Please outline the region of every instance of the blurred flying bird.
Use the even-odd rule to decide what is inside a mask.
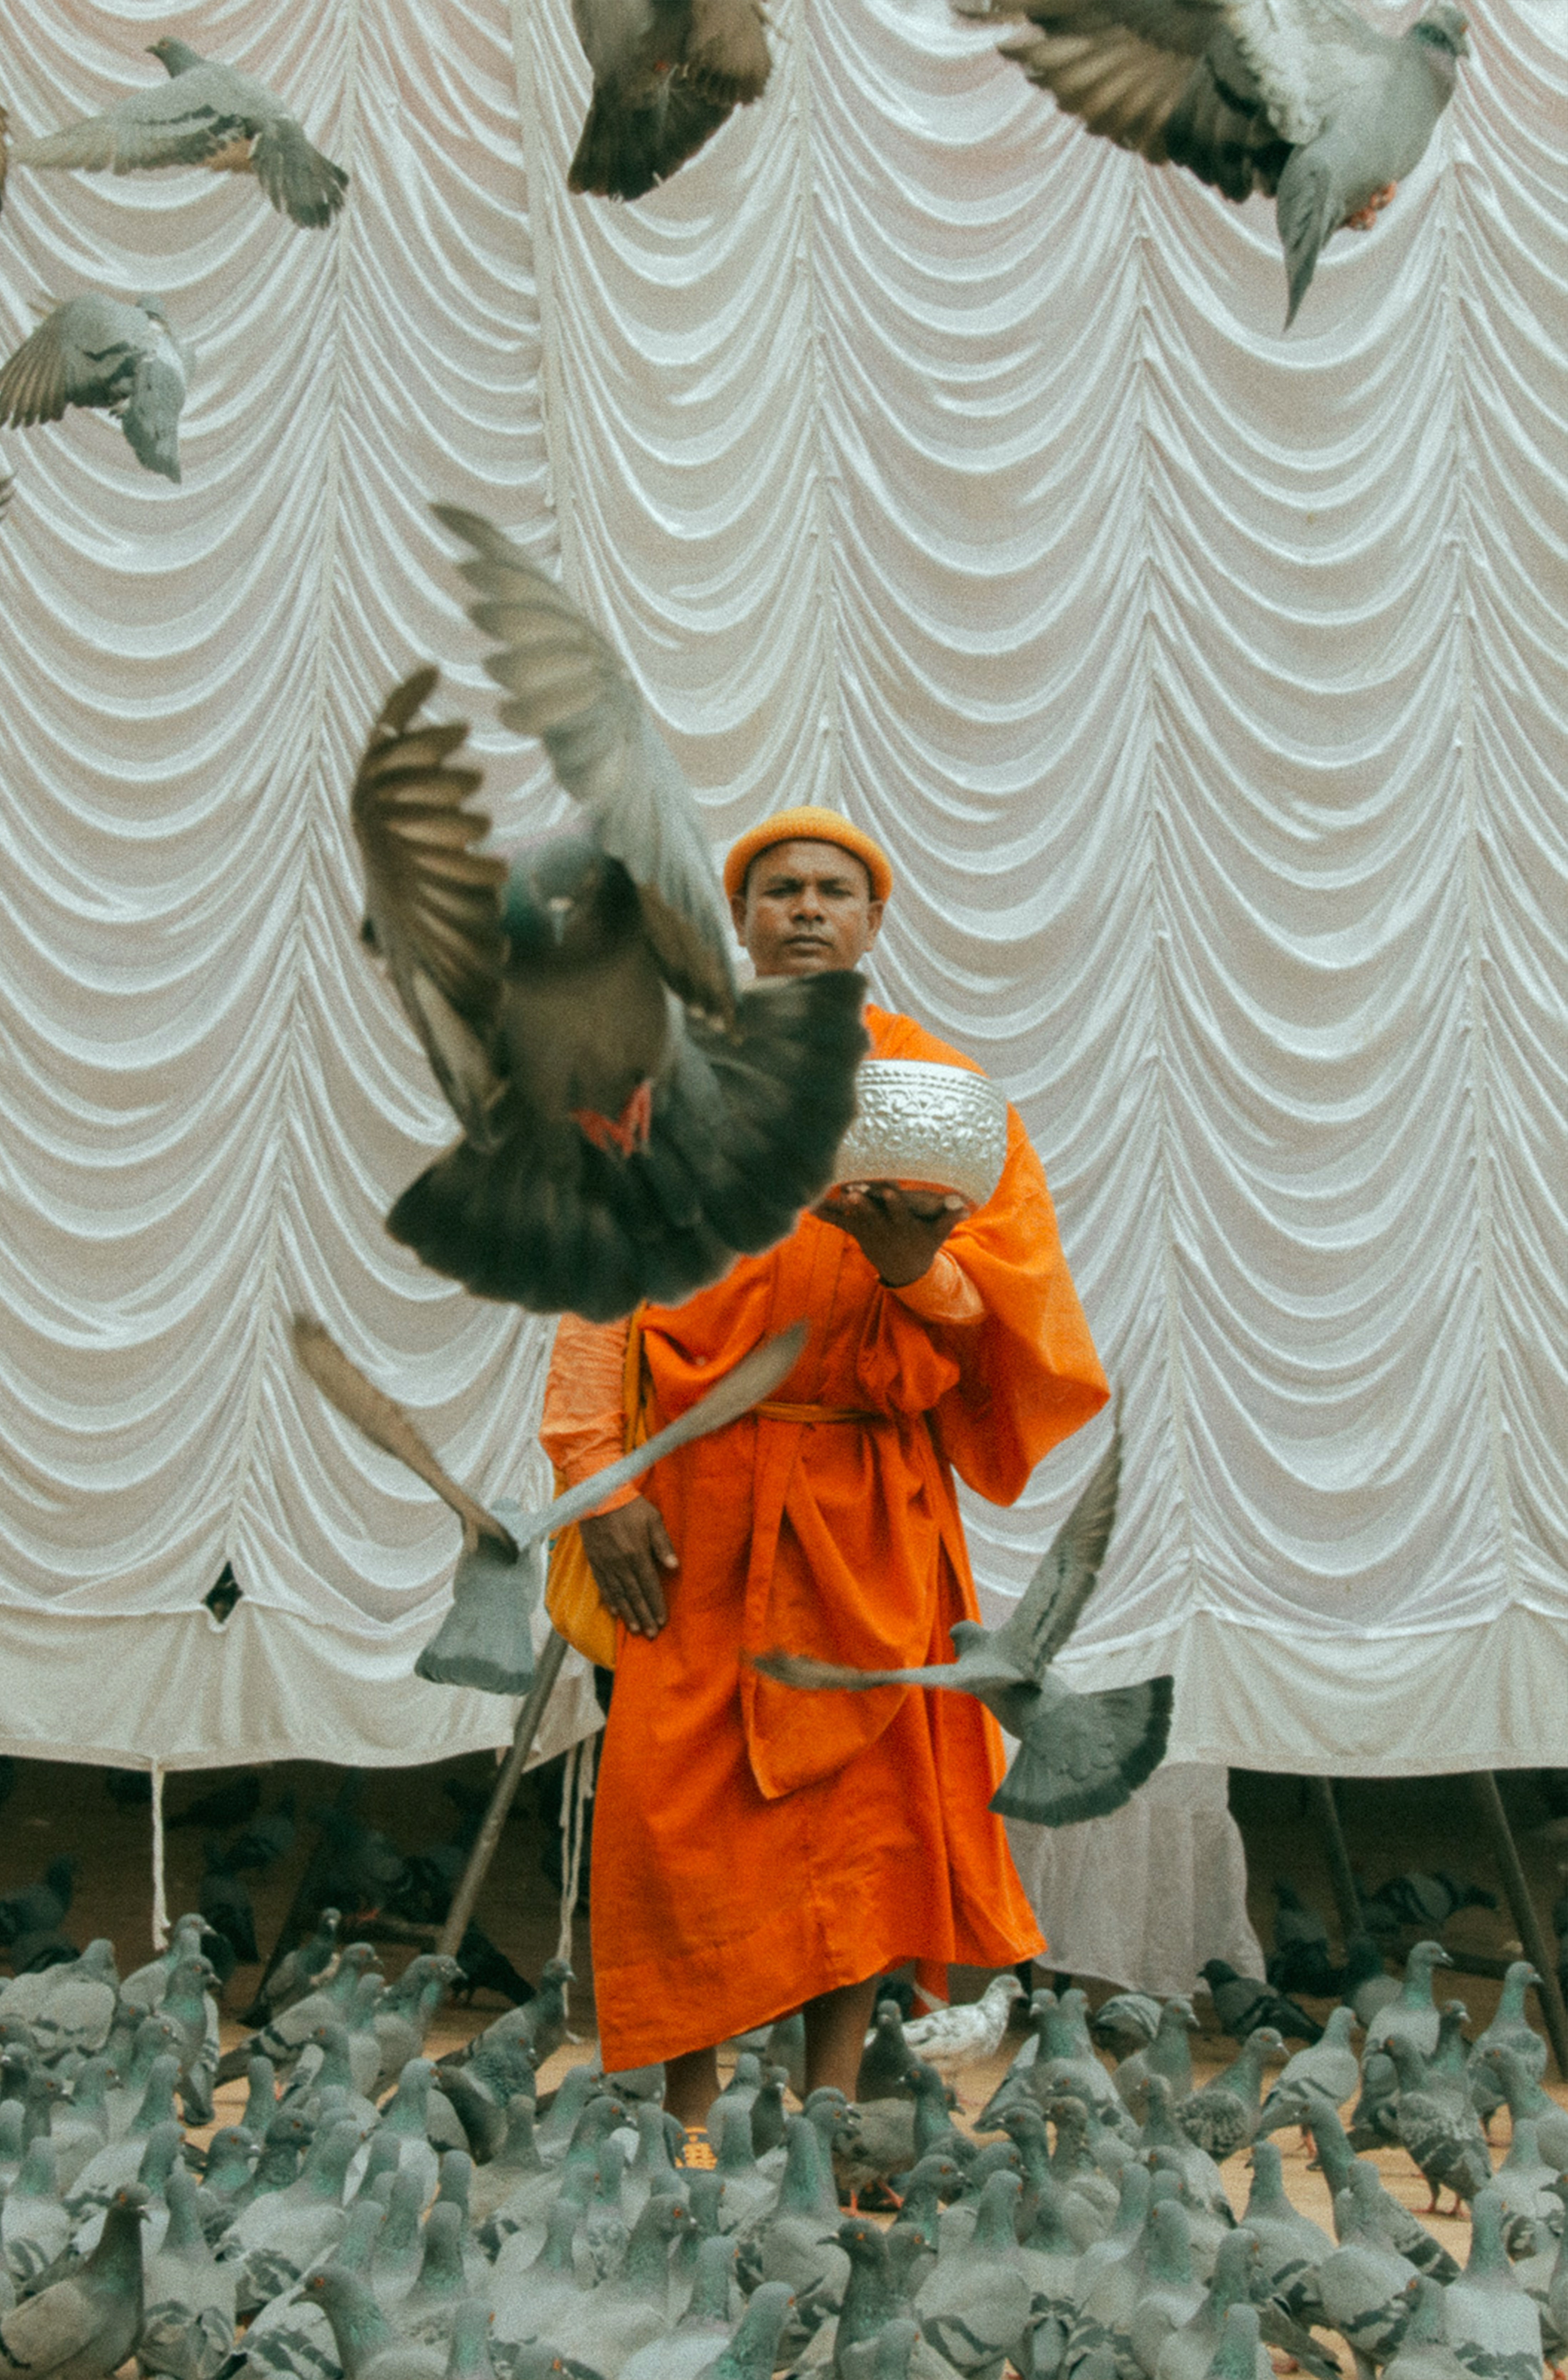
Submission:
[[[1159,164],[1174,162],[1239,202],[1256,191],[1273,196],[1288,281],[1288,329],[1311,282],[1321,247],[1341,226],[1367,229],[1421,159],[1455,85],[1458,59],[1467,55],[1466,18],[1452,0],[1437,0],[1402,34],[1392,37],[1367,24],[1347,0],[958,0],[960,14],[988,19],[1025,19],[1025,29],[1000,47],[1093,132]]]
[[[999,1814],[1059,1827],[1121,1807],[1163,1758],[1172,1712],[1172,1681],[1168,1676],[1091,1694],[1077,1694],[1055,1678],[1051,1664],[1069,1638],[1097,1583],[1115,1514],[1123,1451],[1119,1405],[1111,1442],[1012,1615],[995,1631],[966,1620],[952,1624],[954,1662],[898,1670],[861,1670],[773,1650],[754,1656],[754,1667],[780,1683],[803,1689],[868,1691],[882,1685],[912,1685],[973,1694],[1019,1742],[1011,1765],[989,1806]]]
[[[132,91],[100,116],[84,118],[40,138],[14,137],[10,147],[13,164],[125,174],[139,170],[191,165],[254,175],[273,206],[304,227],[325,227],[342,206],[348,176],[313,147],[282,103],[261,81],[227,64],[207,60],[183,41],[167,36],[148,46],[171,78],[167,84]]]
[[[574,191],[627,199],[641,197],[688,160],[724,123],[734,107],[756,101],[769,79],[771,62],[760,0],[573,0],[573,19],[593,76],[593,97],[567,177]]]
[[[106,410],[118,424],[142,467],[176,482],[180,478],[176,434],[191,362],[190,350],[175,337],[160,298],[143,295],[133,305],[97,292],[78,296],[55,308],[0,369],[0,423],[21,429],[61,419],[68,406]]]
[[[828,1182],[838,1143],[854,1111],[862,979],[847,971],[768,980],[738,992],[708,844],[695,804],[617,656],[547,577],[479,516],[438,506],[439,516],[475,550],[462,572],[480,595],[471,617],[504,641],[486,665],[506,690],[503,723],[540,736],[590,830],[526,846],[512,867],[472,850],[489,822],[463,806],[480,776],[452,762],[467,727],[419,722],[436,674],[421,670],[392,696],[375,725],[353,791],[352,816],[365,867],[369,931],[466,1136],[403,1193],[387,1220],[391,1234],[477,1294],[605,1321],[649,1297],[678,1303],[745,1254],[774,1245]]]

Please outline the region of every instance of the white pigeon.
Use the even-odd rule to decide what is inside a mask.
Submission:
[[[1289,288],[1287,329],[1307,293],[1322,244],[1341,226],[1367,229],[1420,160],[1454,88],[1458,59],[1467,54],[1465,16],[1453,0],[1437,0],[1399,37],[1387,36],[1366,22],[1347,0],[956,0],[965,17],[1027,19],[1027,28],[1001,49],[1094,132],[1158,164],[1180,164],[1237,202],[1257,191],[1274,196]]]
[[[911,2052],[947,2075],[992,2058],[998,2050],[1008,2024],[1013,2003],[1022,1996],[1023,1987],[1015,1974],[1004,1973],[994,1978],[978,2002],[945,2005],[904,2026],[904,2038]]]
[[[148,46],[171,78],[166,84],[131,92],[101,115],[84,118],[39,138],[12,138],[13,165],[124,173],[190,165],[254,175],[273,206],[304,227],[325,227],[343,205],[348,175],[313,147],[294,117],[264,83],[231,66],[204,58],[182,40],[167,36]]]
[[[100,293],[88,293],[55,307],[0,369],[0,424],[19,428],[60,419],[69,406],[106,410],[119,423],[138,460],[148,469],[178,482],[177,432],[191,359],[189,350],[175,337],[160,298],[144,295],[133,305]]]

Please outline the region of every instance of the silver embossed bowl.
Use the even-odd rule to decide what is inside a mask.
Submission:
[[[997,1187],[1005,1160],[1007,1122],[1005,1095],[989,1079],[950,1064],[904,1060],[868,1059],[861,1063],[857,1075],[857,1112],[840,1147],[834,1168],[834,1185],[879,1181],[962,1196],[972,1208],[984,1205]]]

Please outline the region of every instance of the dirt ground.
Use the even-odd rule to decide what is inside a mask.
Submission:
[[[151,1955],[151,1828],[149,1809],[116,1803],[100,1769],[18,1761],[14,1790],[0,1810],[0,1894],[30,1881],[60,1852],[79,1862],[68,1929],[80,1943],[101,1933],[114,1939],[123,1973]],[[1442,1869],[1497,1891],[1500,1910],[1462,1912],[1443,1935],[1451,1952],[1502,1959],[1518,1954],[1516,1937],[1465,1778],[1440,1778],[1392,1782],[1344,1781],[1338,1791],[1351,1863],[1368,1887],[1404,1868]],[[559,1845],[559,1765],[526,1779],[475,1914],[485,1930],[522,1973],[534,1978],[556,1948],[561,1911],[545,1860]],[[1252,1919],[1265,1946],[1270,1939],[1273,1877],[1286,1875],[1324,1914],[1338,1943],[1327,1864],[1307,1791],[1295,1779],[1232,1772],[1232,1804],[1247,1847]],[[487,1791],[495,1775],[491,1758],[474,1755],[447,1764],[369,1774],[359,1815],[409,1852],[451,1840],[457,1813],[441,1788],[449,1776]],[[344,1773],[323,1763],[282,1766],[262,1773],[265,1807],[292,1788],[303,1821],[292,1856],[250,1883],[263,1954],[285,1920],[313,1836],[307,1813],[336,1793]],[[1568,1798],[1568,1773],[1522,1772],[1502,1780],[1511,1819],[1543,1923],[1560,1885],[1568,1846],[1550,1830]],[[205,1858],[202,1829],[177,1824],[182,1813],[222,1779],[212,1773],[173,1776],[165,1784],[167,1902],[171,1916],[192,1905]],[[574,1922],[571,2027],[577,2035],[543,2070],[547,2089],[567,2065],[593,2054],[591,1964],[585,1910]],[[1296,2139],[1280,2134],[1287,2188],[1295,2203],[1328,2228],[1331,2215],[1326,2189]],[[504,2003],[481,1996],[470,2010],[447,2008],[431,2045],[435,2055],[492,2020]],[[1489,2020],[1499,1994],[1495,1979],[1461,1973],[1442,1977],[1443,1988],[1465,1999],[1477,2029]],[[1386,2186],[1413,2208],[1426,2210],[1426,2186],[1402,2152],[1378,2156]],[[1194,2044],[1200,2073],[1227,2062],[1234,2046],[1216,2030],[1206,1997],[1195,2002],[1207,2029]],[[224,1994],[225,2040],[240,2038],[237,2017],[253,1992],[260,1970],[239,1967]],[[964,2101],[978,2108],[1019,2042],[1015,2034],[991,2066],[963,2077]],[[1458,2256],[1467,2253],[1467,2222],[1437,2216],[1427,2219]],[[1240,2206],[1250,2177],[1243,2160],[1232,2160],[1225,2178]],[[987,1977],[955,1969],[954,1998],[975,1997]],[[417,1945],[384,1942],[383,1963],[394,1973]],[[1566,2106],[1568,2093],[1552,2067],[1547,2087]],[[1097,1982],[1087,1986],[1096,2004],[1112,1987]],[[1506,2114],[1499,2121],[1498,2149],[1506,2143]]]

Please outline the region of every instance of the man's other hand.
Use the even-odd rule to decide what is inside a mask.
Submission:
[[[966,1202],[955,1195],[907,1190],[890,1181],[840,1185],[814,1210],[819,1218],[853,1236],[887,1287],[905,1286],[921,1278],[929,1269],[948,1235],[966,1214]]]
[[[612,1512],[582,1520],[579,1526],[584,1551],[605,1608],[633,1633],[651,1638],[665,1625],[668,1617],[662,1573],[676,1569],[678,1560],[656,1506],[640,1495]]]

